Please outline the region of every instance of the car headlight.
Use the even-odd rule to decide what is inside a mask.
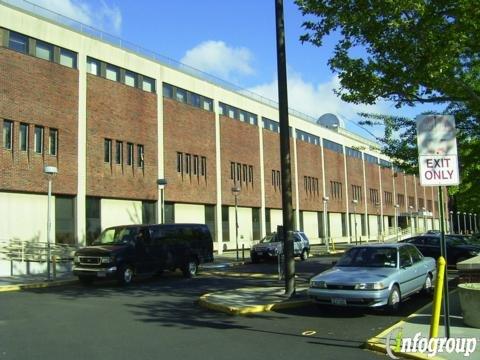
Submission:
[[[104,264],[108,264],[113,262],[114,260],[113,256],[110,256],[106,257],[101,257],[101,263]]]
[[[358,290],[382,290],[386,287],[385,286],[382,282],[376,282],[374,283],[359,283],[355,284],[355,289]]]
[[[327,285],[325,281],[319,281],[311,280],[310,283],[310,287],[315,288],[327,288]]]

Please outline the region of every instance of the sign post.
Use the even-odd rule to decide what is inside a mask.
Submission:
[[[416,118],[417,132],[417,140],[419,159],[420,182],[422,186],[439,186],[439,201],[441,240],[440,245],[441,255],[446,259],[448,265],[448,258],[446,253],[444,211],[443,186],[456,185],[460,184],[459,177],[456,137],[455,121],[453,116],[447,115],[421,115]],[[444,313],[445,337],[450,338],[449,300],[448,285],[448,277],[444,282],[444,297],[443,301]]]

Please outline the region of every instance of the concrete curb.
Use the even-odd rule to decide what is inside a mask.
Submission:
[[[209,298],[215,293],[208,293],[210,294],[205,294],[200,297],[198,303],[202,307],[231,315],[247,315],[252,314],[272,311],[284,309],[295,308],[304,306],[312,304],[312,301],[308,299],[296,300],[288,300],[276,303],[271,303],[255,305],[241,306],[230,306],[210,301]]]
[[[34,283],[26,284],[4,285],[0,285],[0,292],[9,292],[26,290],[31,289],[47,288],[52,287],[68,285],[78,283],[78,280],[74,279],[69,280],[61,280],[45,281]]]

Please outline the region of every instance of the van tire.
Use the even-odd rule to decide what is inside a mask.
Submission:
[[[121,285],[127,285],[131,284],[132,281],[134,276],[134,270],[132,266],[128,265],[127,265],[123,267],[122,266],[121,270],[118,275],[118,283]]]
[[[182,270],[184,277],[188,278],[192,278],[196,276],[198,271],[198,263],[196,259],[191,259],[185,264]]]

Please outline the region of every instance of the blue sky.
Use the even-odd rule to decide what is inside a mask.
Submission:
[[[271,99],[277,100],[276,65],[275,0],[269,0],[137,0],[30,0],[34,3],[75,19],[167,57],[187,64]],[[338,80],[328,67],[327,62],[335,42],[334,38],[328,39],[322,48],[300,43],[299,38],[303,32],[301,25],[304,19],[292,0],[284,0],[289,97],[289,106],[314,117],[330,112],[335,113],[345,119],[349,129],[367,137],[371,136],[353,123],[360,119],[356,113],[361,111],[400,115],[413,117],[430,108],[424,107],[396,109],[391,103],[380,102],[373,106],[355,105],[342,102],[331,91],[338,86]]]

